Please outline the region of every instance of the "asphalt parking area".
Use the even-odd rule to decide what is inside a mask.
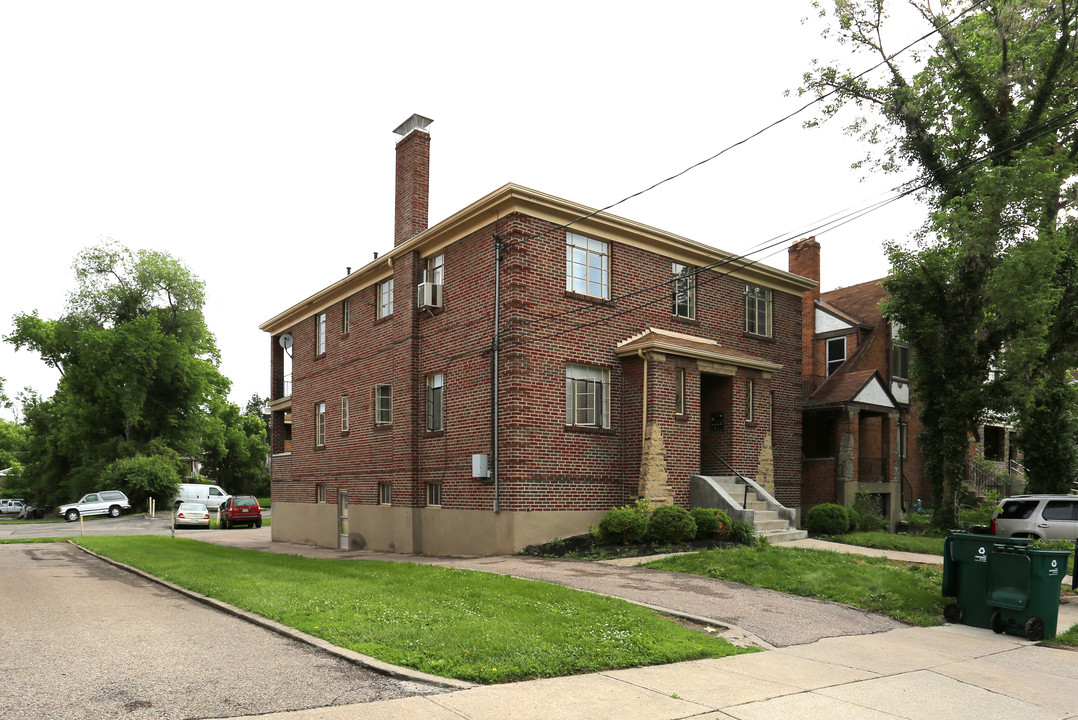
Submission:
[[[214,609],[171,590],[106,563],[64,543],[0,545],[0,605],[4,610],[4,636],[0,641],[0,672],[6,691],[0,714],[5,720],[164,719],[231,717],[385,700],[444,691],[440,688],[384,676]]]

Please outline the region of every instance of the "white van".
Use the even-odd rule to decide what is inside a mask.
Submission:
[[[177,507],[182,502],[203,503],[211,513],[219,509],[231,496],[218,486],[189,483],[182,483],[179,487],[179,493],[173,502],[173,507]]]

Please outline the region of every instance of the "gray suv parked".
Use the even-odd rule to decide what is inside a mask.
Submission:
[[[1078,538],[1078,495],[1022,495],[1004,499],[992,522],[992,534],[1011,537],[1030,537],[1048,540],[1064,539],[1074,541]]]
[[[131,506],[125,494],[119,491],[110,490],[87,494],[77,502],[60,506],[57,513],[71,523],[78,520],[80,516],[107,514],[111,517],[118,517],[122,510],[129,510]]]

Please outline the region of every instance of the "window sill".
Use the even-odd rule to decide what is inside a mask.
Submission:
[[[373,425],[372,430],[375,432],[384,432],[391,431],[393,427],[392,423],[377,423]]]
[[[424,436],[426,438],[436,438],[444,436],[446,433],[446,429],[442,429],[438,430],[426,430]]]
[[[318,361],[326,357],[327,353],[326,352],[322,352],[322,353],[314,355],[313,359],[314,361]]]
[[[393,314],[391,313],[381,317],[376,317],[374,321],[374,325],[376,326],[383,323],[387,322],[393,318]]]
[[[775,343],[776,341],[773,335],[762,335],[746,331],[743,331],[743,337],[748,339],[752,339],[758,341],[770,343]]]
[[[313,450],[317,452],[326,450],[326,446],[327,445],[324,444],[320,445],[314,445]]]
[[[673,320],[678,323],[694,327],[699,327],[703,324],[699,319],[695,318],[689,318],[681,316],[676,315],[672,315]]]
[[[577,425],[563,425],[564,432],[569,433],[575,433],[596,435],[613,436],[617,433],[611,428]]]
[[[350,434],[350,430],[344,430],[340,432],[340,437],[344,438],[348,438]]]
[[[609,304],[609,299],[584,294],[569,290],[565,290],[564,293],[565,297],[596,304]]]

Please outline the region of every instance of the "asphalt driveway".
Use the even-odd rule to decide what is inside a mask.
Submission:
[[[5,720],[107,720],[111,718],[153,719],[233,717],[399,698],[444,691],[424,684],[389,678],[211,608],[157,584],[117,568],[64,543],[0,545],[0,606],[3,610],[3,636],[0,640],[0,672],[5,688],[0,714]]]

